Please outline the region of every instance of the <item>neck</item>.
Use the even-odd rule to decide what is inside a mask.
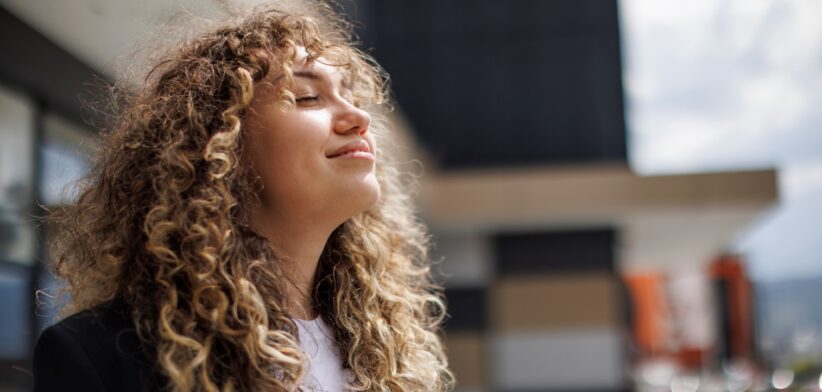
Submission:
[[[305,320],[316,318],[317,312],[312,301],[313,295],[313,289],[319,260],[328,239],[336,226],[319,224],[318,221],[308,221],[300,219],[293,219],[269,213],[262,212],[253,216],[258,217],[254,225],[257,230],[265,236],[283,264],[283,271],[286,276],[284,287],[287,300],[286,308],[292,317]]]

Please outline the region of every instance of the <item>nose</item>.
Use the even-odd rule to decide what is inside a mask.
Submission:
[[[354,105],[347,101],[342,100],[340,111],[338,112],[334,127],[335,132],[342,134],[355,132],[359,134],[363,134],[367,131],[370,124],[371,118],[370,114],[366,111]]]

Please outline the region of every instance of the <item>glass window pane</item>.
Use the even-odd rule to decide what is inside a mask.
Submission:
[[[0,85],[0,262],[12,261],[19,263],[29,264],[33,261],[35,240],[33,222],[28,218],[31,206],[33,187],[33,155],[34,149],[33,124],[34,106],[26,97]]]
[[[69,298],[59,296],[63,284],[49,271],[45,268],[38,278],[37,310],[36,311],[37,334],[58,321],[58,313],[61,307]]]
[[[70,299],[69,293],[61,293],[61,290],[64,286],[64,282],[60,281],[53,273],[50,266],[52,258],[50,247],[44,247],[42,256],[44,264],[44,268],[40,269],[36,284],[37,289],[36,300],[36,325],[33,327],[38,335],[45,328],[55,323],[58,319],[57,315],[59,311]],[[54,238],[56,227],[49,223],[42,225],[42,232],[46,243],[51,243],[51,239]]]
[[[28,354],[28,349],[30,338],[28,323],[29,312],[28,308],[29,302],[27,297],[28,293],[28,284],[29,268],[24,266],[11,263],[0,263],[0,313],[4,316],[0,317],[0,360],[11,360],[25,358]]]
[[[47,205],[54,205],[68,203],[76,197],[76,190],[73,185],[88,171],[92,153],[97,143],[92,132],[55,114],[48,114],[43,118],[44,140],[41,149],[43,160],[43,175],[41,181],[41,200]]]

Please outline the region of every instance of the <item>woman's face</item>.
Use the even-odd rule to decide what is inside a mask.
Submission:
[[[293,84],[289,90],[296,96],[296,105],[289,107],[280,103],[270,87],[256,90],[245,124],[246,151],[255,171],[262,179],[264,186],[261,196],[264,210],[273,216],[300,220],[304,223],[332,219],[338,224],[371,207],[379,200],[380,189],[375,172],[376,145],[369,128],[371,118],[367,112],[355,106],[351,91],[346,85],[343,72],[336,67],[317,61],[307,63],[305,50],[301,50],[293,69]]]

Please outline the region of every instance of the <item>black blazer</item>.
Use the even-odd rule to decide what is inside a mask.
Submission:
[[[135,331],[126,306],[118,301],[75,314],[44,330],[38,339],[33,359],[34,392],[59,391],[120,391],[129,392],[158,391],[165,382],[156,370],[150,352],[140,341]]]

